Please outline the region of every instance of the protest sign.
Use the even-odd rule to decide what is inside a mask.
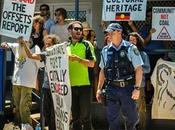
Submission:
[[[173,41],[175,40],[175,35],[174,31],[175,25],[175,7],[153,7],[152,12],[152,28],[155,28],[156,30],[156,32],[152,34],[152,40],[156,40]]]
[[[134,21],[138,21],[145,20],[146,8],[147,0],[103,0],[103,7],[102,16],[102,20],[107,21],[127,21],[131,20]]]
[[[29,40],[32,28],[32,21],[33,23],[32,17],[33,17],[36,0],[5,0],[3,8],[1,21],[0,34],[3,35],[14,38],[18,38],[19,36],[23,36],[25,40]]]
[[[154,69],[153,73],[151,77],[151,81],[154,87],[154,92],[152,108],[152,118],[155,119],[175,119],[175,85],[174,87],[175,81],[175,63],[173,62],[166,61],[161,59],[159,59]]]
[[[71,105],[71,90],[69,78],[68,59],[68,55],[66,49],[66,44],[62,43],[64,44],[59,44],[55,45],[47,50],[46,66],[49,79],[50,88],[52,95],[53,103],[54,105],[55,115],[56,129],[59,130],[68,130],[69,128],[70,119]]]

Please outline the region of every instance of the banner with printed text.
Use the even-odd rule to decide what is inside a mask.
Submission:
[[[154,87],[154,92],[152,108],[152,119],[175,119],[175,62],[171,62],[160,59],[159,59],[156,64],[155,68],[151,77],[151,81]]]
[[[14,38],[18,38],[19,36],[23,36],[25,40],[29,40],[32,28],[33,19],[32,19],[34,12],[36,0],[4,0],[4,4],[2,14],[1,21],[0,34],[3,35]]]
[[[102,20],[107,21],[131,21],[129,20],[136,21],[141,21],[145,20],[146,10],[146,8],[147,0],[103,0],[103,5],[102,16]]]
[[[152,28],[155,28],[156,30],[156,32],[152,34],[152,40],[153,40],[174,41],[175,39],[175,35],[174,31],[175,25],[175,7],[153,7],[152,12]]]
[[[70,115],[71,109],[71,90],[69,77],[68,60],[68,55],[66,49],[66,44],[62,43],[64,44],[58,44],[48,49],[47,48],[46,66],[49,79],[50,88],[52,93],[52,97],[54,105],[55,115],[56,129],[59,130],[69,130]]]

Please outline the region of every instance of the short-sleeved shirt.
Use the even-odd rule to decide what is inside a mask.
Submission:
[[[133,66],[135,67],[133,68],[137,68],[139,66],[143,65],[143,62],[140,54],[136,46],[128,42],[129,41],[122,40],[122,41],[119,47],[117,49],[112,43],[106,46],[102,49],[101,56],[101,60],[99,66],[102,70],[105,66],[108,59],[107,58],[108,53],[108,49],[112,47],[113,48],[117,50],[115,51],[119,51],[120,50],[122,46],[124,46],[128,47],[128,51],[127,55],[129,60],[131,61]]]
[[[15,64],[14,68],[13,77],[12,81],[13,85],[18,85],[27,87],[31,88],[35,88],[36,86],[36,82],[38,70],[41,65],[39,61],[28,58],[24,50],[19,44],[20,43],[7,43],[8,45],[12,50],[15,56]],[[34,47],[30,49],[33,53],[37,53],[37,54],[41,52],[39,47],[36,44]]]
[[[88,70],[88,68],[89,67],[85,66],[77,61],[69,61],[69,66],[70,82],[71,86],[81,86],[90,85]],[[83,59],[85,59],[96,60],[93,46],[91,46],[90,42],[88,42],[89,46],[90,52],[91,53],[89,57],[86,57],[86,49],[87,49],[84,43],[83,42],[85,41],[81,41],[76,43],[75,44],[71,43],[68,44],[67,49],[69,55],[72,55],[73,54],[78,56]]]
[[[55,25],[54,19],[53,21],[50,17],[49,19],[46,19],[48,20],[44,23],[43,28],[44,30],[48,30],[48,33],[50,33],[51,26]]]
[[[145,75],[145,74],[150,73],[150,69],[151,70],[149,58],[146,52],[142,51],[140,51],[141,56],[144,64],[142,66],[143,70],[143,74],[142,79],[141,87],[145,87],[146,82]]]

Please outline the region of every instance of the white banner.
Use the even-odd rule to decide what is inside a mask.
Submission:
[[[3,35],[14,38],[18,38],[19,36],[23,36],[25,40],[29,40],[31,34],[33,19],[32,19],[34,12],[36,0],[4,0],[4,4],[2,14],[1,21],[0,34]]]
[[[152,118],[155,119],[175,119],[175,62],[171,62],[160,59],[159,59],[156,65],[152,75],[151,77],[151,81],[154,87],[154,95],[152,107]]]
[[[55,114],[56,129],[59,130],[69,130],[70,115],[71,109],[71,90],[69,77],[68,60],[68,55],[66,49],[66,44],[62,43],[64,44],[59,44],[55,45],[47,50],[47,56],[46,63],[47,71],[49,79],[50,89],[51,89],[54,106]]]
[[[152,40],[156,40],[173,41],[175,40],[175,35],[174,31],[175,25],[175,7],[153,7],[152,14],[153,12],[152,17],[152,28],[155,28],[156,30],[156,32],[152,34]]]
[[[137,21],[141,21],[145,20],[146,10],[146,8],[147,0],[103,0],[103,5],[102,16],[102,20],[107,21],[130,21],[128,20]]]

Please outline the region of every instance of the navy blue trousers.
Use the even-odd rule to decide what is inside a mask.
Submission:
[[[134,88],[133,86],[127,86],[123,88],[115,86],[107,86],[107,106],[107,117],[109,124],[110,130],[120,130],[119,118],[120,116],[120,110],[121,110],[124,117],[125,117],[127,130],[136,130],[136,128],[135,127],[138,122],[139,119],[137,110],[136,101],[131,98],[132,94],[132,92]]]

